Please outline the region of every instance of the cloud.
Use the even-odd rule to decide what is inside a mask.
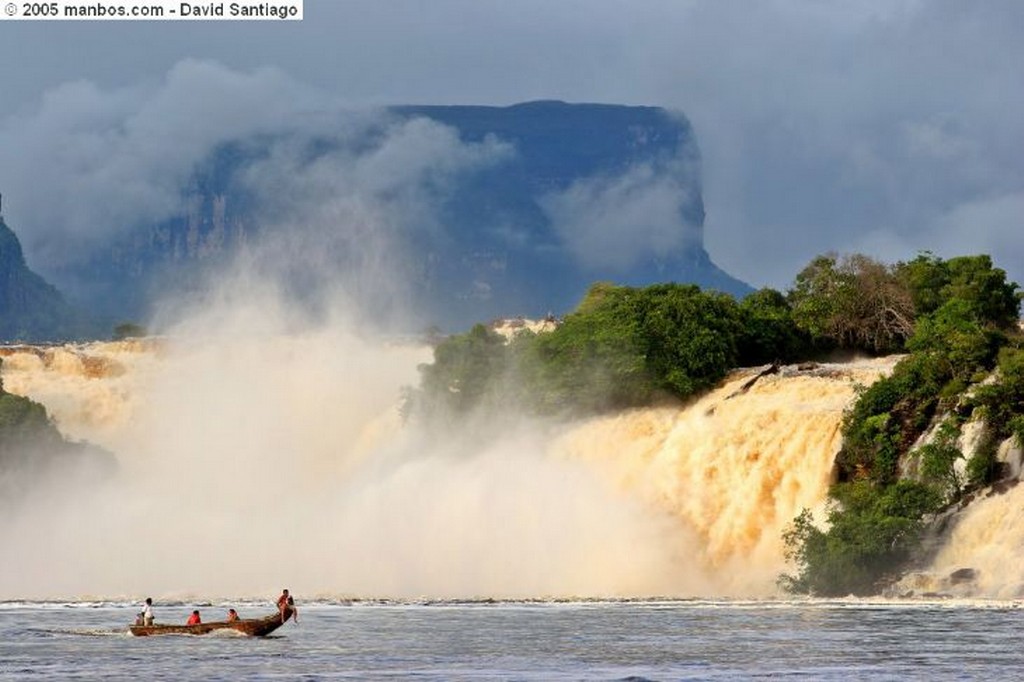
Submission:
[[[255,160],[239,171],[236,181],[242,193],[257,197],[250,211],[260,220],[262,231],[243,255],[244,267],[287,285],[300,300],[316,303],[343,296],[365,311],[373,311],[378,323],[408,321],[423,260],[422,245],[444,242],[446,228],[436,217],[446,195],[463,174],[506,160],[515,152],[511,146],[491,137],[479,143],[463,143],[454,129],[423,118],[397,119],[378,111],[373,117],[365,113],[343,114],[340,127],[314,134],[311,130],[293,131],[271,144],[265,158]],[[316,144],[328,146],[311,158],[309,148]]]
[[[109,99],[130,97],[134,88],[191,54],[222,63],[229,71],[254,78],[260,65],[271,64],[347,104],[434,103],[505,104],[539,98],[660,105],[684,111],[694,126],[703,155],[707,247],[712,257],[728,271],[755,285],[784,286],[813,255],[864,242],[866,235],[884,232],[912,248],[934,248],[936,221],[956,208],[1024,190],[1024,166],[1018,151],[1024,143],[1023,3],[1005,0],[966,5],[955,0],[869,0],[864,2],[768,0],[759,3],[669,0],[627,4],[618,0],[494,3],[441,0],[430,3],[325,2],[307,9],[307,21],[290,26],[198,26],[185,37],[174,25],[25,25],[0,47],[7,62],[25,65],[6,80],[0,116],[62,83],[88,77],[103,96],[81,111],[83,120],[116,105]],[[52,157],[47,144],[27,146],[9,134],[0,138],[0,178],[12,217],[24,185],[39,184],[47,165],[30,162],[37,146]],[[32,178],[14,190],[9,157],[33,167]],[[879,251],[870,255],[890,260],[897,252]]]
[[[703,6],[708,32],[690,36],[711,50],[716,41],[723,61],[710,64],[706,75],[694,74],[686,90],[701,82],[703,95],[686,106],[704,152],[709,253],[726,269],[756,285],[788,286],[794,274],[817,253],[870,246],[872,255],[889,261],[920,250],[940,250],[943,243],[959,243],[974,254],[981,246],[955,236],[971,228],[938,219],[956,215],[955,207],[1024,189],[1024,163],[1007,152],[1024,142],[1022,76],[1011,65],[1024,58],[1020,39],[1021,5],[990,2],[976,12],[966,12],[956,2],[849,4],[849,15],[835,3],[815,3],[816,12],[803,3],[764,3],[743,19],[729,6]],[[993,252],[995,259],[1024,273],[1012,260]],[[744,48],[725,54],[726,41]],[[727,27],[734,32],[727,38],[720,32]]]
[[[851,244],[851,250],[890,253],[902,259],[912,258],[920,251],[928,250],[943,258],[986,253],[992,256],[995,265],[1007,271],[1008,279],[1024,286],[1024,273],[1018,265],[1024,261],[1024,243],[1021,220],[1024,215],[1024,191],[1021,191],[965,202],[937,215],[928,225],[924,238],[908,239],[900,236],[898,232],[881,230],[869,232],[860,240]]]
[[[322,106],[323,100],[274,68],[245,73],[233,72],[216,63],[185,60],[173,67],[157,87],[134,86],[107,91],[86,80],[64,83],[48,91],[35,111],[0,121],[0,180],[19,216],[12,222],[33,257],[51,266],[77,256],[108,236],[122,234],[140,222],[157,222],[181,210],[180,193],[196,163],[219,142],[278,128],[293,121],[296,114],[312,106]]]
[[[693,244],[700,245],[700,226],[687,225],[683,218],[683,205],[692,199],[690,195],[695,183],[684,175],[672,174],[655,169],[651,164],[636,164],[617,176],[591,177],[576,181],[563,191],[549,194],[540,202],[555,231],[571,253],[584,268],[605,272],[624,272],[647,258],[666,258]]]
[[[254,198],[249,209],[260,229],[249,223],[246,263],[302,292],[348,289],[349,297],[366,301],[367,307],[396,308],[407,295],[408,256],[424,235],[444,233],[434,216],[447,192],[462,174],[508,159],[515,149],[494,137],[475,143],[462,143],[456,130],[425,119],[399,119],[380,109],[351,110],[273,68],[239,73],[215,62],[189,60],[176,64],[157,86],[105,90],[87,81],[64,84],[49,91],[36,111],[0,123],[0,182],[16,210],[9,221],[21,237],[32,266],[70,287],[77,282],[64,266],[116,241],[147,239],[149,226],[185,214],[193,173],[222,145],[236,140],[253,159],[232,171],[231,185]],[[188,295],[195,295],[193,283],[185,280]]]

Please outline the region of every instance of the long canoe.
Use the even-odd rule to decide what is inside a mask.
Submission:
[[[192,625],[155,624],[151,625],[131,625],[130,630],[133,635],[142,636],[172,634],[185,635],[205,635],[220,630],[235,630],[245,635],[261,637],[269,634],[278,628],[294,615],[294,608],[287,607],[283,615],[279,612],[262,618],[244,619],[233,621],[217,621]]]

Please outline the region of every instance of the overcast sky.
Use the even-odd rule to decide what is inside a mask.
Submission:
[[[46,229],[35,215],[72,224],[76,207],[60,200],[61,195],[81,203],[99,176],[129,183],[150,163],[137,196],[180,170],[190,155],[234,127],[242,133],[295,114],[339,107],[409,103],[504,105],[534,99],[657,105],[685,112],[694,125],[703,156],[706,248],[721,267],[754,286],[788,287],[797,271],[818,253],[860,251],[891,262],[927,249],[945,257],[986,252],[1017,281],[1024,284],[1024,6],[1019,0],[834,0],[621,0],[305,0],[304,22],[0,22],[0,186],[7,221],[20,232]],[[43,258],[41,240],[23,234],[30,259]],[[91,159],[117,157],[99,173]],[[49,201],[32,187],[53,186]],[[75,179],[74,166],[90,171]]]

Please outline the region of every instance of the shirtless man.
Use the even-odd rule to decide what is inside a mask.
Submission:
[[[284,623],[286,619],[286,610],[291,609],[297,623],[297,611],[294,606],[294,600],[290,595],[288,589],[284,589],[277,601],[277,606],[281,616],[281,622]]]

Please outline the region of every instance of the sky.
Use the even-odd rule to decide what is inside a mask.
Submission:
[[[303,22],[0,22],[0,184],[5,218],[23,240],[30,265],[43,267],[56,242],[68,244],[133,215],[135,209],[159,213],[172,200],[159,190],[174,183],[198,154],[229,134],[253,132],[325,111],[402,104],[507,104],[538,99],[662,106],[683,113],[694,126],[703,160],[706,248],[717,265],[755,287],[787,288],[800,268],[818,254],[862,252],[891,263],[927,250],[944,257],[988,252],[1015,282],[1024,281],[1024,3],[1014,0],[947,1],[893,0],[516,0],[306,0]]]

